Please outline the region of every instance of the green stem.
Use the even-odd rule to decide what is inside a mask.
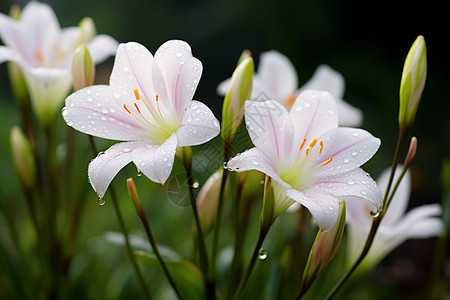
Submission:
[[[218,248],[218,244],[220,232],[222,215],[226,185],[228,177],[228,169],[224,169],[223,172],[221,184],[217,209],[215,226],[213,239],[213,243],[211,261],[211,273],[214,275],[216,271],[216,259]],[[224,150],[223,157],[223,163],[227,162],[229,157],[230,146],[225,140],[223,146]]]
[[[268,232],[268,229],[264,229],[263,227],[260,227],[259,236],[256,244],[249,264],[245,274],[238,287],[233,299],[239,299],[239,298],[243,291],[246,285],[255,265],[258,255],[264,240]]]
[[[209,299],[215,299],[215,285],[214,280],[211,280],[209,271],[208,258],[205,244],[204,239],[203,231],[200,223],[194,190],[194,180],[192,172],[192,156],[187,154],[185,148],[183,148],[183,160],[186,171],[187,178],[188,182],[189,196],[190,200],[197,231],[197,240],[201,270],[202,270],[205,288],[206,298]]]
[[[115,213],[119,222],[119,226],[124,236],[126,250],[132,264],[132,266],[138,278],[140,284],[144,293],[145,299],[151,299],[151,296],[147,288],[147,285],[136,261],[136,257],[135,256],[129,240],[126,227],[122,216],[120,210],[118,203],[117,197],[115,192],[113,186],[110,186],[109,189],[111,196]],[[94,154],[98,153],[93,136],[89,135],[90,144]]]

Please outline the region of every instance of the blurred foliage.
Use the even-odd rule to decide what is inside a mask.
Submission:
[[[310,77],[318,65],[325,63],[342,73],[346,81],[345,100],[364,111],[363,127],[382,139],[382,145],[378,153],[365,167],[375,177],[390,163],[397,136],[398,92],[403,63],[411,44],[420,33],[424,36],[428,47],[428,78],[413,130],[419,141],[417,154],[412,166],[413,189],[410,206],[439,202],[442,196],[438,171],[443,157],[449,155],[450,103],[447,99],[448,59],[444,55],[447,24],[443,9],[429,1],[375,2],[318,0],[257,1],[243,0],[196,1],[178,0],[154,1],[122,0],[46,0],[53,8],[62,26],[76,25],[85,15],[94,18],[98,32],[111,35],[121,42],[138,41],[154,52],[164,41],[175,38],[189,41],[195,56],[202,61],[204,70],[195,98],[206,103],[217,117],[221,116],[222,98],[216,94],[217,84],[230,76],[242,51],[247,48],[251,51],[257,67],[259,54],[264,51],[275,49],[288,56],[297,68],[300,85]],[[75,137],[82,151],[75,153],[74,167],[79,173],[73,182],[60,183],[70,196],[84,198],[83,213],[76,240],[65,240],[73,258],[68,271],[71,281],[65,288],[74,299],[137,299],[141,296],[138,284],[123,247],[105,241],[104,232],[120,231],[107,193],[105,206],[98,206],[95,194],[87,182],[87,165],[94,156],[89,149],[87,136],[75,132]],[[119,192],[120,204],[128,230],[140,238],[144,237],[144,232],[126,190],[125,179],[133,175],[157,242],[177,252],[181,258],[191,259],[193,254],[191,210],[166,200],[167,190],[143,177],[139,177],[134,166],[129,165],[113,181]],[[393,298],[424,299],[427,295],[424,288],[428,283],[435,240],[407,241],[393,252],[374,272],[354,280],[344,299],[363,299]],[[278,219],[264,243],[268,256],[257,263],[246,294],[254,299],[279,299],[293,296],[280,289],[281,280],[296,291],[309,248],[314,240],[314,233],[300,238],[303,243],[284,246],[297,237],[298,216],[294,213],[285,213]],[[19,192],[19,182],[12,164],[9,143],[10,128],[20,122],[7,77],[6,64],[0,66],[0,157],[2,171],[0,175],[0,205],[7,213],[0,214],[0,237],[6,248],[14,247],[13,234],[26,247],[34,235],[26,210],[24,197]],[[342,249],[327,270],[305,296],[314,299],[328,291],[341,274],[336,273],[345,261]],[[175,297],[165,289],[169,286],[162,276],[154,276],[159,270],[143,269],[150,290],[163,299]],[[11,264],[11,277],[18,280],[23,293],[27,293],[27,285],[38,284],[32,281],[20,282],[18,258],[0,257],[0,265]],[[113,62],[112,57],[97,68],[97,83],[107,83]],[[257,228],[253,225],[245,230],[249,238],[245,246],[248,257],[255,241]],[[27,1],[4,1],[0,2],[0,12],[7,12],[13,3],[23,6]],[[1,273],[0,278],[0,298],[12,288]],[[201,185],[206,180],[208,173],[201,169],[193,169]],[[64,233],[64,216],[55,216],[58,220],[58,230]],[[97,140],[99,149],[106,149],[112,142]],[[61,135],[68,128],[60,117],[58,126]],[[172,172],[172,178],[184,172],[180,164]],[[449,255],[443,263],[447,265],[445,281],[449,283]],[[220,142],[215,140],[205,146],[220,149]],[[227,262],[227,248],[223,248],[220,259]],[[7,225],[13,223],[16,232],[8,232]],[[258,283],[268,279],[269,285],[261,287]],[[231,236],[231,232],[223,232],[224,241]],[[227,272],[218,265],[223,277]],[[194,153],[202,151],[194,147]],[[31,270],[36,274],[43,270]]]

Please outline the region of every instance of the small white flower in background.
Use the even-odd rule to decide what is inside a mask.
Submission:
[[[72,88],[71,66],[74,53],[77,47],[82,43],[86,43],[94,63],[99,63],[116,52],[118,44],[112,37],[105,35],[95,36],[95,28],[92,22],[88,27],[83,21],[80,27],[70,27],[61,29],[58,21],[53,11],[49,5],[31,0],[24,8],[18,21],[4,14],[0,14],[0,38],[6,46],[0,46],[0,63],[7,61],[13,61],[20,66],[25,77],[31,97],[33,108],[40,122],[44,125],[48,126],[53,118],[60,109],[64,99]],[[88,30],[90,35],[86,36]],[[91,31],[85,28],[90,27]]]
[[[311,89],[325,91],[329,92],[335,98],[338,112],[339,121],[339,125],[344,126],[360,126],[362,123],[362,112],[357,108],[349,104],[342,99],[344,94],[345,82],[342,75],[327,65],[322,65],[318,67],[310,80],[298,89],[298,79],[296,71],[291,61],[284,55],[274,50],[261,54],[258,70],[254,76],[251,100],[264,100],[271,99],[276,100],[283,104],[289,110],[300,92],[307,89]],[[217,91],[221,95],[225,95],[230,85],[230,78],[219,84]]]
[[[233,171],[257,170],[269,175],[278,186],[275,190],[281,190],[275,197],[275,207],[279,201],[283,207],[278,210],[277,215],[295,201],[307,208],[323,231],[327,231],[333,227],[337,220],[339,211],[339,201],[350,196],[364,198],[374,204],[375,210],[382,204],[381,193],[373,180],[359,167],[370,159],[379,148],[380,140],[362,129],[338,127],[338,122],[336,102],[330,93],[321,91],[307,90],[300,94],[289,112],[276,100],[263,101],[245,101],[245,119],[248,132],[255,147],[236,156],[228,162],[227,167]],[[280,199],[280,194],[290,198],[288,203],[285,199]]]
[[[440,204],[423,205],[415,208],[406,213],[406,209],[409,201],[411,184],[410,173],[407,172],[399,186],[379,227],[372,245],[367,256],[362,263],[361,269],[368,269],[374,266],[386,256],[391,251],[408,239],[413,238],[426,238],[438,236],[442,233],[443,227],[443,222],[439,216],[442,211]],[[364,203],[348,198],[347,202],[348,241],[349,263],[353,263],[361,252],[367,238],[371,225],[373,219],[370,213],[372,209]],[[384,192],[387,186],[390,173],[390,167],[382,173],[377,181],[379,188]],[[396,181],[401,171],[401,167],[397,167],[394,183]]]
[[[154,57],[144,46],[134,42],[119,45],[110,79],[110,85],[96,85],[79,90],[68,97],[62,114],[68,125],[84,133],[103,138],[124,141],[114,145],[90,163],[88,173],[91,184],[101,199],[114,176],[126,165],[132,161],[143,174],[153,181],[164,184],[171,172],[177,147],[197,145],[205,143],[220,133],[219,122],[208,107],[202,103],[192,99],[202,73],[202,63],[192,55],[190,46],[184,41],[173,40],[165,43],[157,50]]]

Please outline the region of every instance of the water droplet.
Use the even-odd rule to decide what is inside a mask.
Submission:
[[[305,102],[304,105],[307,109],[308,108],[312,105],[308,102]]]
[[[98,153],[97,156],[98,157],[105,154],[106,153],[102,151]]]
[[[334,110],[330,109],[328,110],[328,114],[332,115],[336,112]]]
[[[226,169],[228,168],[227,163],[228,162],[224,162],[223,164],[223,168]]]
[[[254,160],[253,162],[252,160],[252,164],[255,166],[259,165],[259,163],[258,162]]]
[[[184,54],[181,52],[177,52],[176,55],[178,57],[180,57]]]
[[[220,125],[218,120],[216,119],[214,119],[213,122],[213,124],[215,127],[219,127]]]
[[[351,154],[354,156],[355,156],[359,153],[358,152],[354,150],[354,152],[353,150]]]
[[[267,258],[268,254],[266,250],[262,248],[260,248],[258,253],[258,257],[259,259],[264,260]]]
[[[196,189],[197,188],[198,188],[200,184],[199,183],[198,181],[195,181],[192,186],[192,187]]]
[[[99,198],[98,201],[98,205],[102,206],[106,203],[105,202],[104,198]]]
[[[344,158],[343,162],[346,163],[347,163],[351,160],[348,158]]]
[[[371,211],[370,213],[373,218],[374,216],[374,218],[379,216],[381,212],[381,210],[376,210],[378,211]]]
[[[301,105],[297,105],[295,108],[296,111],[300,112],[302,110],[302,106]]]
[[[353,135],[355,137],[359,136],[359,133],[355,132],[351,135]]]
[[[137,169],[137,175],[138,177],[142,176],[142,174],[141,170]]]
[[[356,182],[351,179],[350,178],[347,182],[347,184],[351,185],[356,184],[354,183]]]

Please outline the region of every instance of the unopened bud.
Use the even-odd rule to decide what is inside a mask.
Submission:
[[[219,199],[220,195],[220,191],[223,174],[223,168],[219,168],[213,175],[212,174],[204,184],[201,189],[197,197],[198,213],[201,225],[202,225],[203,234],[207,234],[211,230],[215,223],[216,218]],[[224,189],[227,191],[227,188]]]
[[[80,34],[78,42],[77,46],[78,45],[85,44],[91,41],[96,35],[97,34],[96,29],[94,22],[91,18],[87,17],[84,18],[84,19],[80,21],[78,27],[80,30]]]
[[[400,128],[408,128],[412,126],[424,87],[425,86],[427,71],[427,57],[425,40],[423,36],[419,36],[412,46],[406,58],[403,70],[400,89],[400,99],[399,122]]]
[[[234,139],[237,130],[242,120],[244,112],[244,104],[246,100],[250,99],[252,87],[254,68],[253,58],[245,56],[248,54],[244,54],[240,57],[246,57],[246,58],[241,61],[233,73],[231,80],[230,87],[224,99],[222,114],[222,137],[226,142],[231,143]]]
[[[21,181],[23,185],[26,189],[30,189],[34,186],[36,175],[36,166],[34,156],[30,144],[22,131],[18,126],[14,126],[11,130],[10,137],[10,142],[13,161],[15,168],[17,171]]]
[[[75,52],[72,64],[72,72],[74,89],[77,90],[81,89],[85,87],[93,85],[95,77],[95,66],[92,60],[91,56],[87,47],[83,44],[77,48],[76,52]]]
[[[410,143],[409,149],[406,157],[404,163],[404,169],[406,170],[409,166],[411,162],[415,156],[417,149],[417,139],[416,137],[412,137]]]

